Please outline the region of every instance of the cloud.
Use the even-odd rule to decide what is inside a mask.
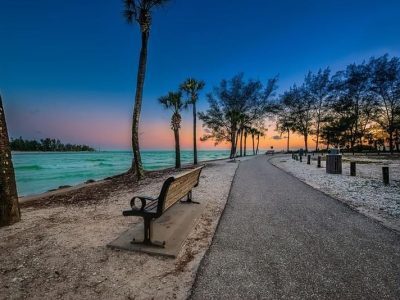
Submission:
[[[274,136],[273,135],[271,139],[276,140],[280,140],[283,138],[281,136],[277,135]]]

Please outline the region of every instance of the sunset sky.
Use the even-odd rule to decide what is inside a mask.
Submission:
[[[334,72],[348,64],[384,54],[400,55],[400,1],[359,1],[339,0],[335,1],[307,0],[302,1],[228,0],[171,0],[169,4],[154,14],[149,49],[148,65],[141,125],[141,145],[143,149],[172,149],[174,141],[169,125],[170,113],[163,110],[157,101],[158,97],[176,89],[185,78],[191,76],[206,81],[206,87],[200,98],[199,111],[207,109],[205,94],[222,80],[243,71],[246,77],[265,80],[279,74],[279,94],[294,83],[300,83],[307,72],[330,66]],[[5,106],[10,134],[14,137],[35,138],[54,137],[66,142],[83,143],[104,149],[130,149],[130,128],[139,49],[139,31],[136,25],[127,25],[122,17],[122,0],[59,1],[49,0],[0,0],[0,90]],[[183,114],[182,148],[191,149],[191,113]],[[261,142],[262,147],[284,148],[287,141],[279,140],[272,124],[266,137]],[[213,142],[199,144],[201,149],[214,149]],[[291,143],[292,147],[299,147],[303,140],[298,137]]]

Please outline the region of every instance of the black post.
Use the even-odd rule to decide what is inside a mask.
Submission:
[[[350,176],[356,176],[356,162],[350,162]]]
[[[311,161],[311,155],[308,155],[307,158],[307,164],[310,165]]]
[[[385,185],[389,185],[389,167],[382,167],[383,181]]]
[[[321,168],[321,156],[318,156],[317,161],[318,161],[317,166],[319,168]]]

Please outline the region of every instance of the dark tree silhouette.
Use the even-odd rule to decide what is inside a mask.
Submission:
[[[240,139],[240,145],[243,146],[242,136],[246,127],[254,127],[253,124],[262,124],[266,116],[269,112],[270,104],[270,97],[276,89],[276,78],[269,80],[265,89],[259,80],[251,80],[245,81],[242,73],[229,80],[222,80],[219,86],[214,88],[213,93],[208,94],[209,109],[205,112],[199,113],[199,117],[203,122],[203,126],[205,129],[205,133],[201,140],[214,140],[216,144],[223,142],[229,142],[231,145],[230,159],[236,156],[237,145]],[[257,133],[258,141],[260,135]],[[260,125],[257,127],[264,127]]]
[[[180,89],[186,93],[188,97],[187,103],[188,105],[192,105],[193,109],[193,150],[194,162],[195,166],[198,162],[197,147],[197,113],[196,106],[198,99],[199,95],[198,95],[200,91],[204,88],[205,84],[204,81],[198,81],[192,78],[188,78],[186,81],[181,84]]]
[[[305,79],[304,86],[308,96],[313,104],[312,111],[313,109],[313,115],[315,131],[316,141],[316,146],[315,151],[318,151],[319,145],[320,129],[323,122],[325,122],[326,117],[327,105],[327,101],[330,95],[330,72],[329,68],[322,70],[321,69],[315,74],[309,72]]]
[[[14,170],[11,155],[6,120],[1,95],[0,96],[0,164],[1,168],[0,177],[0,226],[6,226],[18,222],[21,218],[18,200]]]
[[[391,153],[393,153],[394,147],[394,136],[397,131],[397,150],[398,148],[398,135],[400,120],[399,112],[400,114],[400,59],[396,57],[389,59],[387,54],[378,58],[372,58],[369,63],[372,75],[371,85],[371,89],[379,102],[379,111],[376,120],[389,135],[389,148]]]
[[[171,120],[171,128],[174,132],[175,144],[175,151],[176,157],[175,168],[181,168],[180,149],[179,130],[181,127],[181,120],[182,120],[180,112],[187,107],[187,104],[182,100],[182,96],[181,92],[169,92],[168,95],[159,98],[159,102],[164,108],[172,111],[173,113]]]
[[[141,158],[139,142],[139,126],[145,78],[147,60],[148,44],[150,33],[153,9],[154,9],[163,5],[169,0],[124,0],[124,4],[125,8],[124,12],[124,16],[128,23],[138,22],[141,33],[141,47],[138,67],[136,88],[135,101],[133,112],[132,129],[132,141],[133,159],[131,168],[131,172],[135,172],[138,180],[142,179],[144,176],[144,171]]]
[[[86,145],[64,144],[59,140],[47,138],[43,139],[39,141],[33,140],[24,140],[21,136],[17,139],[11,139],[10,146],[12,151],[31,151],[54,152],[92,152],[96,150]]]

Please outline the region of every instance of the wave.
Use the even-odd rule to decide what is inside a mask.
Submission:
[[[105,163],[101,162],[97,165],[103,167],[113,167],[114,165],[110,163]]]
[[[86,159],[85,160],[85,161],[94,162],[102,162],[107,160],[103,158],[88,158]]]
[[[15,167],[16,170],[29,171],[38,171],[44,169],[44,168],[39,165],[35,165],[37,164],[33,165],[27,165],[19,166]]]

